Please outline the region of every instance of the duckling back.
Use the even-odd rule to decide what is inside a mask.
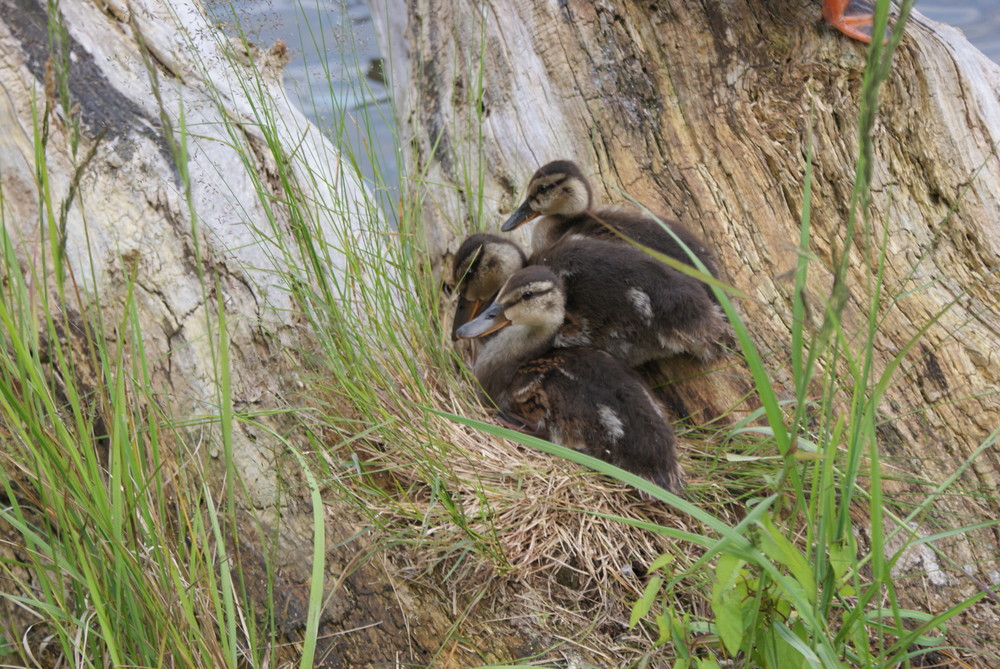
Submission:
[[[508,386],[493,399],[504,414],[517,417],[535,433],[552,441],[596,457],[651,481],[675,493],[683,488],[683,475],[677,458],[674,433],[659,404],[642,380],[623,363],[606,352],[585,348],[551,350],[526,362],[517,369]]]
[[[718,270],[715,260],[704,241],[677,221],[655,219],[643,212],[631,207],[595,207],[592,187],[578,164],[568,160],[558,160],[542,165],[530,179],[525,200],[500,228],[504,231],[510,231],[529,221],[537,219],[532,235],[532,252],[538,253],[554,244],[568,235],[578,235],[627,243],[621,238],[626,237],[667,256],[686,264],[693,265],[685,246],[702,262],[712,276],[717,276]],[[703,288],[714,302],[714,294],[706,284]]]
[[[555,347],[589,346],[607,351],[633,367],[651,360],[686,353],[704,360],[714,360],[724,351],[720,343],[728,337],[729,327],[720,307],[709,298],[701,282],[669,267],[632,247],[614,242],[571,235],[530,258],[529,262],[549,267],[566,282],[566,322],[554,340]]]
[[[713,255],[705,243],[696,235],[676,221],[657,221],[638,212],[615,207],[607,207],[587,212],[559,221],[537,238],[533,236],[532,242],[534,253],[543,250],[569,235],[573,235],[627,244],[626,238],[685,264],[694,266],[684,246],[688,247],[695,256],[702,262],[713,277],[718,277],[718,267]],[[715,301],[714,294],[706,284],[702,284],[707,293]],[[544,230],[540,226],[535,230]]]

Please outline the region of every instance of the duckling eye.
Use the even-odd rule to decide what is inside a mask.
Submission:
[[[542,184],[537,187],[537,194],[543,194],[547,192],[553,188],[553,184]]]
[[[528,300],[532,299],[534,295],[533,291],[525,291],[522,295],[522,299],[524,300]]]

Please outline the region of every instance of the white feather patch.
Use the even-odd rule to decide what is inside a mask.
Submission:
[[[622,421],[615,411],[610,407],[606,405],[598,405],[597,414],[600,422],[607,432],[607,434],[613,443],[617,443],[624,435],[624,425]]]
[[[647,325],[651,324],[653,316],[651,301],[650,297],[646,292],[634,287],[630,287],[626,292],[627,297]]]

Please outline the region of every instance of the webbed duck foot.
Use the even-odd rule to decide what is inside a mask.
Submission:
[[[871,43],[873,26],[873,3],[866,0],[823,0],[822,15],[834,27],[851,38],[867,43]]]

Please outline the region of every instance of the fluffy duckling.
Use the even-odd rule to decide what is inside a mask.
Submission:
[[[608,240],[586,238],[573,235],[562,239],[528,259],[527,264],[547,266],[565,282],[565,321],[555,334],[553,345],[558,348],[586,346],[605,350],[632,367],[651,360],[688,352],[704,361],[715,360],[725,351],[721,344],[729,338],[730,328],[718,304],[709,299],[700,282],[659,262],[632,247]],[[509,248],[509,242],[493,235],[476,235],[463,245],[456,257],[456,277],[463,276],[464,284],[474,284],[479,295],[495,294],[505,279],[526,264]],[[456,310],[454,334],[467,317]],[[474,253],[477,260],[468,260]]]
[[[501,227],[502,231],[508,232],[531,220],[540,217],[532,233],[532,249],[536,252],[549,246],[568,233],[590,237],[617,239],[622,235],[684,263],[692,264],[682,245],[655,220],[638,211],[612,207],[594,208],[594,198],[590,182],[576,163],[564,159],[548,163],[537,170],[529,181],[526,199]],[[705,265],[713,276],[717,275],[716,263],[704,242],[677,221],[664,222]]]
[[[607,240],[571,236],[530,257],[529,263],[547,266],[566,283],[565,309],[569,316],[554,340],[559,347],[586,346],[603,349],[633,367],[651,360],[687,353],[707,362],[718,358],[723,352],[720,342],[727,340],[730,328],[719,305],[710,299],[701,282],[661,263],[633,247]]]
[[[641,379],[621,361],[603,351],[587,348],[554,349],[553,342],[564,322],[566,295],[564,282],[548,268],[533,265],[514,273],[502,288],[495,302],[475,319],[458,328],[458,336],[469,339],[497,332],[483,347],[473,367],[486,395],[498,406],[501,420],[519,429],[597,457],[650,480],[675,493],[682,488],[682,473],[677,461],[673,431],[659,405]]]
[[[456,253],[453,266],[453,282],[459,295],[453,321],[452,337],[456,338],[455,332],[461,325],[475,317],[486,306],[492,302],[503,283],[516,271],[527,265],[526,256],[518,245],[499,236],[485,233],[472,235],[463,242]]]

